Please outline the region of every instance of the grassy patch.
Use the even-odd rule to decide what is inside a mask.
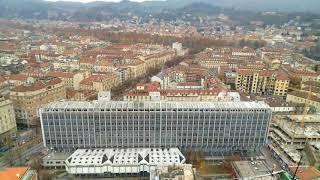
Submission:
[[[232,173],[229,168],[224,165],[203,165],[205,166],[200,166],[199,170],[199,174],[202,175],[212,175],[216,174],[214,175],[221,174],[228,174]]]

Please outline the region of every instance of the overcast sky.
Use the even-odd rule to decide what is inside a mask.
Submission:
[[[85,3],[89,2],[98,1],[96,0],[47,0],[50,1],[68,1],[81,2]],[[122,0],[98,0],[100,1],[105,1],[114,2],[118,2]],[[130,1],[140,2],[145,1],[147,0],[132,0]]]

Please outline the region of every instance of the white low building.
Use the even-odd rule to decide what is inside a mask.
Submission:
[[[160,166],[168,166],[179,165],[184,164],[186,160],[182,153],[180,152],[178,148],[135,148],[117,149],[108,148],[104,149],[79,149],[74,152],[70,157],[68,157],[65,163],[67,172],[71,174],[78,175],[92,175],[115,174],[137,174],[143,172],[147,172],[149,173],[156,170]]]

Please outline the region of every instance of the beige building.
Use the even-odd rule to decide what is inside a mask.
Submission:
[[[134,92],[130,92],[124,96],[124,100],[127,101],[142,101],[140,100],[148,101],[152,100],[171,101],[211,101],[215,102],[228,101],[233,101],[237,98],[235,98],[224,92],[219,92],[216,90],[158,90],[160,91],[150,92],[140,92],[138,91]]]
[[[14,107],[17,123],[18,125],[25,126],[30,126],[37,125],[38,115],[38,111],[40,107],[48,103],[66,98],[66,89],[64,83],[61,79],[57,78],[46,78],[48,79],[39,80],[33,83],[21,85],[14,88],[10,93],[10,99],[12,100]]]
[[[236,84],[236,89],[240,91],[248,94],[267,95],[274,95],[286,97],[288,89],[289,85],[289,77],[285,73],[277,71],[264,70],[242,69],[238,69],[237,76],[235,84]]]
[[[80,83],[85,77],[85,73],[77,72],[49,72],[48,71],[47,76],[60,78],[61,79],[64,81],[66,88],[71,88],[77,90],[79,89]]]
[[[316,108],[317,111],[320,111],[320,98],[316,94],[312,94],[310,95],[310,99],[306,99],[308,98],[308,92],[302,91],[295,91],[288,93],[286,102],[299,103],[304,104],[306,103]]]
[[[16,132],[16,123],[14,111],[12,102],[9,100],[7,100],[2,97],[0,97],[0,143],[1,145],[1,141],[7,136],[11,135],[11,134]]]
[[[287,94],[288,89],[289,85],[289,80],[288,76],[287,76],[284,74],[278,74],[276,77],[274,87],[273,95],[280,96],[286,96]]]
[[[171,51],[167,50],[169,51],[165,51],[148,55],[140,57],[141,60],[145,62],[145,67],[148,71],[148,69],[158,68],[165,64],[166,62],[170,60],[174,57],[176,56],[176,55],[175,51]]]
[[[136,60],[136,61],[131,63],[127,65],[128,69],[128,73],[129,79],[132,79],[145,75],[146,73],[145,63],[144,62],[140,60]]]
[[[215,101],[213,102],[222,101],[240,101],[240,97],[239,93],[233,92],[227,92],[226,89],[221,88],[209,89],[160,89],[160,84],[153,82],[155,83],[151,83],[139,85],[133,90],[127,93],[124,97],[124,101],[150,101],[154,100],[169,101]]]
[[[106,73],[104,74],[96,74],[92,75],[85,79],[80,82],[80,90],[85,90],[94,91],[98,92],[111,90],[114,87],[118,86],[120,83],[118,76],[114,73]]]

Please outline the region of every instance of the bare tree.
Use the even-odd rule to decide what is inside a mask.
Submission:
[[[6,162],[10,164],[10,166],[13,166],[14,164],[14,160],[16,156],[16,151],[12,149],[13,144],[13,140],[12,140],[11,136],[6,136],[3,141],[6,146],[8,146],[9,149],[7,154],[5,156],[5,158],[4,156]]]

